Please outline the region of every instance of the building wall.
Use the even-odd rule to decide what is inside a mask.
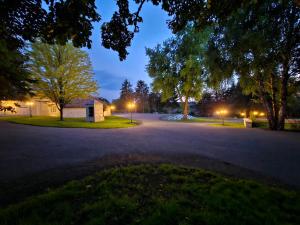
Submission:
[[[5,111],[0,111],[0,116],[29,116],[29,106],[26,105],[25,102],[9,100],[5,101],[1,101],[1,104],[6,107],[11,106],[14,108],[15,108],[16,113],[8,112],[9,111],[3,112]],[[20,107],[16,107],[15,103],[16,104],[20,105],[18,106]]]
[[[86,106],[86,121],[91,122],[96,122],[103,121],[104,119],[103,104],[101,102],[94,100],[93,102]],[[90,110],[91,112],[92,115],[90,115]]]
[[[64,108],[63,111],[64,117],[67,118],[78,118],[82,117],[85,118],[86,116],[86,109],[84,108]]]
[[[58,116],[59,112],[55,104],[53,104],[50,100],[46,99],[34,98],[29,101],[33,103],[31,109],[32,116]],[[29,116],[30,114],[30,107],[27,103],[26,101],[17,101],[10,100],[6,101],[1,101],[2,106],[10,106],[14,107],[16,112],[14,113],[10,112],[6,112],[0,111],[0,116]],[[15,105],[16,102],[18,106]]]

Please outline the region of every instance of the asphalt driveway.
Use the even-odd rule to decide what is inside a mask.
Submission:
[[[158,115],[144,114],[135,114],[134,118],[143,121],[142,125],[133,128],[123,129],[95,129],[38,127],[0,122],[0,182],[11,180],[46,170],[53,169],[68,165],[75,165],[109,155],[128,154],[134,153],[147,154],[175,155],[180,156],[184,154],[199,155],[223,161],[261,173],[265,175],[277,178],[289,184],[300,186],[300,133],[288,132],[275,132],[259,129],[245,129],[212,127],[199,123],[184,123],[160,121]]]

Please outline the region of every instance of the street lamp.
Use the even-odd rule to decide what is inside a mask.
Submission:
[[[111,105],[110,107],[111,111],[112,114],[113,110],[117,109],[116,108],[115,105]]]
[[[132,118],[133,109],[135,108],[135,103],[133,102],[130,103],[129,102],[127,106],[130,112],[131,118],[131,123],[133,123]]]
[[[229,112],[225,109],[221,109],[223,110],[216,111],[216,114],[220,116],[222,120],[222,125],[224,126],[225,123],[224,118],[225,120],[225,115]]]
[[[29,116],[32,117],[32,107],[34,103],[30,101],[31,102],[26,102],[26,105],[30,106],[29,107]]]

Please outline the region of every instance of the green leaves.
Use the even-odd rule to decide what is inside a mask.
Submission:
[[[185,30],[177,34],[174,38],[170,38],[161,45],[157,45],[154,49],[146,49],[146,53],[149,58],[149,62],[146,68],[149,76],[153,78],[153,90],[157,92],[161,93],[163,102],[174,97],[178,97],[181,102],[184,103],[185,114],[187,114],[187,108],[188,100],[191,98],[198,100],[200,99],[203,86],[204,75],[205,73],[203,65],[203,55],[207,46],[207,41],[209,34],[209,30],[206,30],[202,33],[198,33],[191,27],[187,27]]]
[[[93,78],[92,66],[87,54],[83,51],[74,47],[69,43],[63,46],[61,45],[50,45],[37,42],[32,45],[32,49],[29,53],[30,57],[30,61],[29,65],[31,74],[39,82],[32,87],[37,93],[49,98],[61,109],[72,100],[76,98],[84,98],[95,93],[98,89],[97,83]]]

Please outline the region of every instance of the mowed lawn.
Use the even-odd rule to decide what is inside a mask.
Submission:
[[[60,188],[51,190],[43,194],[29,198],[23,202],[0,209],[0,225],[7,225],[13,224],[20,225],[36,225],[40,224],[47,225],[129,225],[263,225],[300,225],[300,192],[289,191],[260,184],[254,181],[234,179],[199,169],[195,169],[165,164],[161,165],[137,165],[107,169],[80,181],[73,181]]]
[[[51,127],[72,128],[90,128],[101,129],[120,128],[124,128],[133,127],[137,125],[136,121],[131,122],[129,119],[121,117],[115,116],[111,116],[107,117],[106,116],[104,121],[94,123],[92,122],[87,122],[86,123],[85,118],[65,118],[64,121],[60,121],[59,118],[55,117],[47,117],[43,116],[43,117],[39,116],[33,117],[19,117],[15,116],[17,117],[6,117],[0,118],[3,120],[14,123],[30,125],[39,126]]]

